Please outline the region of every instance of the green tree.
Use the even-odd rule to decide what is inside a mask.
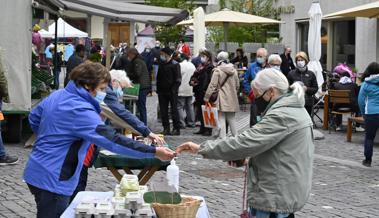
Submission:
[[[185,27],[181,26],[177,26],[162,24],[160,24],[155,26],[155,30],[156,38],[162,42],[167,45],[171,42],[176,42],[181,38],[184,36],[185,31]],[[189,1],[185,0],[145,0],[146,3],[150,5],[165,7],[176,8],[187,10],[191,12],[193,11],[194,7],[193,0]]]
[[[268,38],[272,37],[271,33],[279,32],[279,28],[278,25],[253,25],[249,26],[243,26],[239,27],[233,26],[229,27],[228,36],[228,42],[236,42],[240,44],[247,42],[251,42],[266,43]],[[279,14],[274,7],[274,3],[278,0],[220,0],[220,9],[227,7],[232,10],[264,17],[275,19],[279,19]],[[210,29],[210,40],[219,43],[224,41],[224,33],[223,27],[214,27]]]

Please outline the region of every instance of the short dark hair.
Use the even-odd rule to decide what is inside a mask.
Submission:
[[[82,51],[85,51],[85,46],[81,44],[77,44],[79,45],[76,45],[75,50],[76,53],[78,53]]]
[[[366,78],[372,76],[370,75],[374,75],[379,74],[379,64],[377,62],[373,62],[368,65],[368,66],[365,70],[362,77],[363,81]]]
[[[95,90],[98,85],[102,83],[108,83],[111,81],[111,77],[109,72],[102,64],[98,63],[88,62],[86,62],[74,68],[70,74],[70,79],[75,82],[76,85],[79,86],[85,87],[85,86],[89,87],[90,90]]]
[[[243,57],[244,53],[244,50],[242,48],[238,48],[237,50],[236,48],[236,53],[239,52],[240,52]]]
[[[200,55],[204,55],[204,56],[208,57],[209,60],[212,60],[212,53],[210,51],[206,50],[204,52],[203,50],[200,54]]]

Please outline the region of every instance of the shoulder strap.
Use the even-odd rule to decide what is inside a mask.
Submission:
[[[231,75],[227,75],[227,76],[224,80],[222,84],[220,86],[220,90],[222,88],[230,76]]]

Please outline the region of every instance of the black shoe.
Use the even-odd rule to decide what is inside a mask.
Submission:
[[[197,126],[193,125],[186,125],[186,127],[191,128],[195,128]]]
[[[205,131],[203,130],[198,130],[200,131],[194,132],[194,134],[201,135],[205,133]]]
[[[180,134],[180,129],[175,129],[172,131],[172,135],[177,136],[181,135]]]
[[[366,159],[362,161],[362,165],[366,166],[367,167],[371,167],[371,160],[368,160]]]
[[[4,157],[0,158],[0,166],[11,165],[16,164],[18,162],[18,158],[16,157],[14,157],[6,155]]]
[[[206,136],[212,136],[212,130],[208,130],[204,131],[205,132],[201,135]]]
[[[160,133],[163,135],[168,136],[166,135],[171,135],[171,133],[169,129],[164,129],[164,131]]]

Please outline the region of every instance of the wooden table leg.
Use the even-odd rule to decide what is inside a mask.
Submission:
[[[118,181],[120,182],[122,178],[122,176],[116,168],[112,167],[107,167]]]
[[[352,138],[352,133],[353,123],[352,119],[349,118],[348,120],[347,131],[347,142],[351,142]]]
[[[324,99],[324,103],[323,118],[323,128],[324,130],[328,130],[329,118],[329,99],[328,95],[325,95]]]
[[[134,173],[127,167],[123,167],[123,171],[124,170],[126,174],[134,175]]]
[[[155,172],[159,170],[160,167],[158,166],[153,166],[155,167],[148,168],[145,175],[144,175],[140,181],[139,180],[140,185],[146,185],[146,184],[154,174]]]
[[[141,180],[143,178],[150,168],[148,167],[146,167],[140,171],[138,175],[138,179]]]

